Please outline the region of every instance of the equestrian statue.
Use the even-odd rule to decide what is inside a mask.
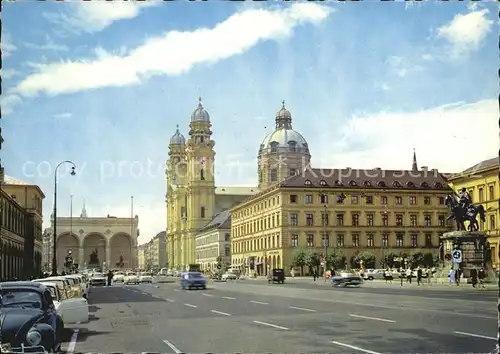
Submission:
[[[485,212],[484,207],[480,204],[474,204],[470,195],[465,188],[462,188],[457,195],[448,194],[445,200],[445,205],[451,210],[451,214],[446,220],[455,220],[457,227],[457,231],[479,231],[479,224],[477,220],[477,215],[479,215],[481,221],[485,223]],[[466,220],[469,224],[466,230],[465,226]]]

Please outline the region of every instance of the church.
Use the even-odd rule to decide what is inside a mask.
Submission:
[[[292,116],[283,103],[275,118],[275,130],[266,136],[260,145],[256,169],[258,173],[258,186],[252,187],[226,186],[216,186],[214,177],[215,143],[211,138],[212,134],[210,116],[200,99],[197,107],[191,116],[189,127],[189,136],[187,140],[181,133],[178,127],[169,144],[169,157],[166,164],[167,191],[166,195],[167,231],[167,252],[169,267],[178,269],[197,263],[195,257],[195,237],[198,232],[223,210],[229,209],[241,203],[245,200],[309,166],[311,157],[307,143],[303,136],[292,128]]]

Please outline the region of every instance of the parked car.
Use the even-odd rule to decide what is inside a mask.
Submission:
[[[222,280],[235,280],[237,279],[237,275],[233,273],[229,272],[227,272],[222,275]]]
[[[106,286],[107,284],[107,276],[103,273],[97,272],[92,273],[89,280],[91,285],[92,286]]]
[[[22,281],[24,282],[6,282],[0,283],[0,321],[2,324],[0,331],[0,337],[2,342],[2,346],[7,347],[9,351],[16,352],[52,352],[56,353],[61,351],[61,345],[64,328],[64,323],[61,317],[57,312],[49,289],[42,283]]]
[[[364,280],[370,280],[370,281],[375,279],[382,280],[384,279],[384,269],[367,269],[365,273],[363,275]],[[388,273],[387,270],[386,273]]]
[[[83,276],[82,276],[78,274],[73,274],[71,275],[66,275],[65,278],[72,279],[76,281],[80,287],[81,289],[82,294],[81,296],[86,299],[88,299],[89,291],[88,284],[84,281]]]
[[[49,281],[63,286],[67,292],[67,296],[70,298],[80,297],[81,295],[79,292],[75,291],[75,290],[70,284],[69,280],[63,277],[47,277],[49,278],[37,279],[33,280],[33,282],[44,282]]]
[[[50,292],[57,312],[61,317],[65,324],[72,324],[85,323],[89,321],[89,310],[88,301],[84,298],[68,298],[65,289],[60,285],[48,281],[46,282],[41,282]]]
[[[206,289],[206,279],[201,272],[185,272],[181,274],[180,281],[181,287],[182,289],[186,289],[197,288]]]
[[[133,272],[127,272],[124,278],[124,284],[139,284],[140,282],[139,278],[137,274]]]
[[[119,272],[115,273],[113,278],[113,282],[124,282],[124,276],[125,276],[123,272]]]
[[[153,280],[152,275],[153,274],[146,272],[144,272],[139,275],[139,281],[142,283],[152,283]]]

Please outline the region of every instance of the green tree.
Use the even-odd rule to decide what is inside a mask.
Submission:
[[[397,257],[394,253],[388,253],[387,255],[386,253],[381,261],[382,264],[380,265],[384,268],[393,268],[395,264],[394,258]]]
[[[346,258],[343,254],[342,252],[336,251],[334,252],[329,254],[326,258],[326,264],[327,268],[333,267],[335,269],[344,269],[346,264]]]
[[[432,267],[436,265],[438,260],[438,258],[431,253],[430,252],[423,254],[423,266],[428,267]]]
[[[308,254],[307,252],[306,261],[307,266],[309,266],[310,270],[314,269],[318,270],[319,267],[321,262],[319,254],[316,252],[310,251]]]
[[[351,259],[351,266],[354,268],[360,268],[360,262],[363,261],[364,267],[365,269],[374,268],[375,268],[376,263],[376,259],[374,255],[372,253],[368,252],[362,252],[354,255]]]
[[[302,277],[303,274],[303,268],[307,263],[307,253],[303,248],[299,248],[294,252],[292,261],[292,265],[300,268],[300,273]]]
[[[413,267],[424,266],[424,254],[421,252],[417,252],[409,256],[408,263],[410,265]]]

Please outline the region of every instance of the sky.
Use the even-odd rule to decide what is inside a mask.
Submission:
[[[190,118],[200,95],[212,121],[216,154],[216,185],[257,185],[257,153],[261,140],[274,128],[274,119],[283,99],[293,118],[293,126],[309,143],[313,167],[410,169],[415,148],[419,164],[445,172],[457,172],[494,156],[498,150],[498,56],[497,22],[494,3],[308,2],[127,2],[95,2],[7,2],[3,4],[3,58],[2,133],[5,141],[2,147],[2,162],[7,175],[39,185],[45,193],[44,220],[47,228],[53,201],[54,168],[60,161],[71,160],[77,165],[76,176],[70,176],[68,163],[58,170],[58,216],[69,216],[71,194],[74,216],[78,216],[85,200],[89,216],[131,216],[131,196],[135,196],[133,213],[139,215],[140,243],[147,241],[165,228],[165,162],[168,158],[168,143],[178,124],[186,137]]]

